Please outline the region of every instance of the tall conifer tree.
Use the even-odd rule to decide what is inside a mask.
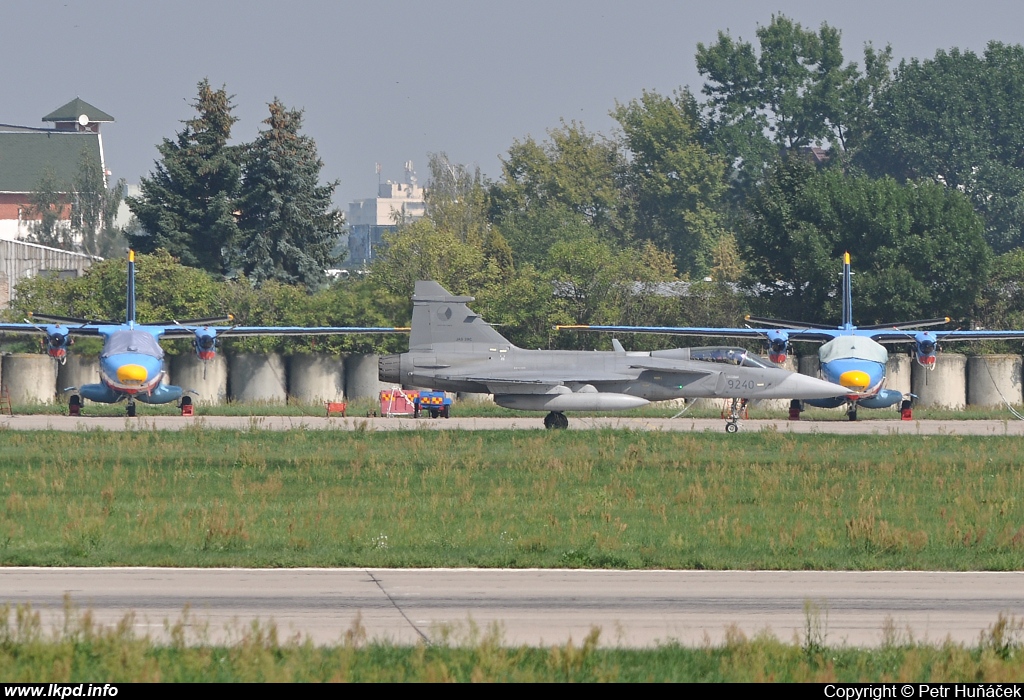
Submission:
[[[131,246],[141,252],[152,252],[159,248],[166,249],[185,264],[215,273],[227,273],[229,252],[236,241],[238,230],[235,214],[240,183],[240,148],[228,145],[231,127],[238,119],[231,114],[233,107],[231,98],[223,88],[214,91],[205,79],[198,84],[198,95],[193,105],[198,115],[187,121],[175,140],[165,139],[158,147],[161,157],[150,177],[141,179],[141,196],[128,198],[128,205],[141,224],[141,230],[127,234]]]
[[[245,160],[239,224],[241,233],[235,265],[257,284],[273,279],[288,284],[302,284],[311,289],[321,285],[325,279],[324,270],[334,262],[331,251],[342,231],[343,217],[332,205],[332,196],[337,183],[318,184],[322,165],[313,139],[299,133],[302,123],[302,110],[289,110],[276,98],[269,106],[270,116],[263,122],[266,126],[249,148]]]

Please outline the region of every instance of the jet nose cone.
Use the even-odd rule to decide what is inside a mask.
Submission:
[[[146,368],[140,365],[134,364],[123,365],[117,369],[117,376],[119,381],[124,382],[143,382],[148,378],[148,374]]]
[[[851,370],[843,372],[839,378],[839,384],[845,387],[859,391],[863,391],[869,387],[871,382],[870,377],[866,372],[858,370]]]
[[[850,394],[850,389],[815,377],[793,373],[779,384],[779,394],[777,398],[806,399],[829,398]]]

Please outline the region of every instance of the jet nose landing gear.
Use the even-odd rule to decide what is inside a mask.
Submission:
[[[742,417],[746,417],[748,399],[737,399],[733,398],[731,402],[728,415],[726,419],[725,429],[727,433],[732,434],[738,432],[738,420]]]
[[[568,418],[561,412],[552,411],[547,414],[544,419],[544,425],[546,429],[566,429],[568,426]]]

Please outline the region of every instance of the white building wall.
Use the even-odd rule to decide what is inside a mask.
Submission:
[[[0,240],[0,308],[7,308],[14,297],[16,284],[22,279],[39,274],[41,271],[78,276],[84,273],[93,263],[101,258],[19,241]]]

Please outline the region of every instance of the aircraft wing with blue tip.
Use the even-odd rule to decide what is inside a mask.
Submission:
[[[959,341],[1002,340],[1019,340],[1024,341],[1024,331],[1008,330],[956,330],[952,331],[931,331],[938,342]],[[903,342],[913,342],[915,338],[911,333],[894,329],[887,331],[871,331],[871,337],[877,342],[885,344],[891,344]]]
[[[559,325],[555,329],[621,333],[643,333],[688,336],[734,338],[757,339],[764,340],[771,328],[718,328],[696,327],[648,326],[566,325]],[[827,342],[841,333],[837,331],[799,327],[787,328],[792,337],[793,341]]]
[[[52,323],[39,324],[27,323],[0,323],[0,333],[15,333],[30,334],[42,332],[44,333],[48,332],[48,328],[52,330],[58,330],[63,333],[70,335],[81,336],[101,336],[98,325],[72,325],[61,322],[56,324]]]
[[[351,334],[371,334],[375,333],[388,334],[409,332],[409,327],[299,327],[234,326],[177,325],[162,326],[163,331],[162,335],[169,338],[180,337],[192,337],[197,331],[206,330],[214,331],[218,337],[279,336],[328,335]]]

